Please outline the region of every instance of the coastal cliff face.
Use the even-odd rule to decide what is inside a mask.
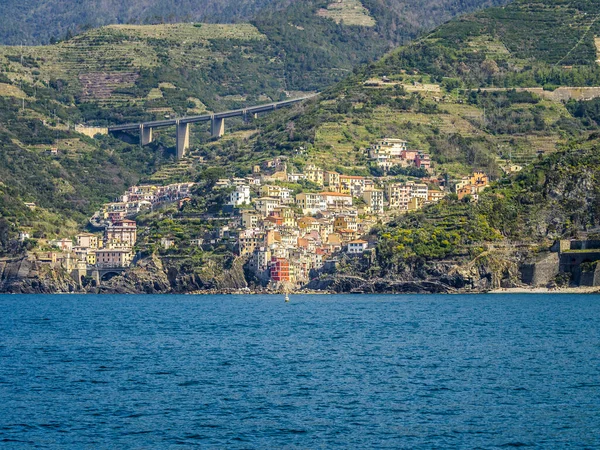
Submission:
[[[4,258],[0,259],[0,292],[5,293],[32,294],[40,294],[63,293],[81,292],[77,283],[65,270],[53,268],[43,265],[39,262],[31,259],[26,256],[11,258]]]
[[[102,283],[99,287],[91,292],[106,293],[142,293],[153,294],[176,293],[187,293],[201,291],[214,291],[225,292],[248,288],[243,269],[243,261],[239,259],[233,260],[229,268],[225,268],[212,261],[198,268],[176,258],[166,258],[162,259],[154,255],[140,260],[133,267],[122,274]]]
[[[508,251],[489,251],[466,263],[454,261],[431,262],[427,266],[411,268],[404,268],[396,273],[383,276],[366,276],[360,271],[350,274],[329,274],[311,281],[306,288],[313,290],[326,290],[342,293],[352,292],[359,293],[452,293],[485,292],[500,288],[509,288],[522,286],[520,277],[521,255]]]
[[[240,258],[233,259],[224,266],[214,261],[210,261],[201,267],[192,266],[175,258],[163,258],[154,255],[138,260],[132,268],[97,285],[93,282],[81,287],[65,270],[50,267],[25,257],[0,259],[0,293],[79,293],[152,294],[210,292],[233,292],[248,289],[249,285],[244,274],[244,261]],[[434,293],[483,292],[494,289],[520,286],[519,272],[520,262],[518,258],[505,252],[496,253],[488,252],[463,265],[446,262],[434,263],[425,268],[420,268],[382,277],[365,275],[362,271],[328,274],[324,274],[308,283],[304,288],[316,291],[370,293]]]

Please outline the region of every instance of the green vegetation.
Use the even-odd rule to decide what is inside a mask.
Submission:
[[[501,181],[474,205],[453,199],[400,219],[381,230],[380,265],[421,264],[424,260],[478,254],[486,243],[507,239],[536,241],[573,234],[596,225],[595,198],[576,186],[580,181],[586,189],[595,189],[595,138],[599,109],[597,101],[563,103],[545,94],[561,85],[590,86],[600,83],[594,37],[600,34],[591,2],[527,2],[520,0],[504,8],[495,8],[446,24],[419,41],[396,50],[378,62],[362,66],[347,74],[350,67],[384,52],[392,44],[416,34],[415,15],[386,16],[381,2],[366,0],[361,3],[375,23],[352,26],[317,14],[329,1],[297,2],[283,12],[267,11],[249,25],[182,24],[149,26],[121,25],[92,30],[52,46],[0,49],[0,102],[1,210],[6,229],[30,228],[36,237],[78,228],[99,203],[110,199],[138,180],[161,183],[191,179],[203,184],[185,211],[166,210],[141,217],[151,236],[174,236],[178,246],[213,226],[197,215],[217,211],[224,200],[209,189],[217,177],[249,174],[253,166],[276,156],[287,155],[290,171],[310,163],[346,174],[362,175],[377,174],[365,151],[375,140],[391,136],[408,140],[409,146],[430,153],[436,172],[453,179],[481,169],[495,180],[502,180],[504,164],[536,164],[509,182]],[[283,98],[286,91],[319,90],[344,77],[342,81],[311,102],[248,122],[227,121],[228,134],[217,142],[199,127],[193,129],[190,159],[175,163],[168,157],[174,142],[172,130],[157,133],[156,141],[144,149],[105,137],[94,140],[77,135],[68,127],[70,121],[99,125],[200,113]],[[423,171],[394,168],[392,176],[424,177]],[[59,156],[50,156],[44,151],[59,142]],[[577,144],[565,154],[549,155],[569,147],[574,140]],[[553,196],[559,187],[562,194],[563,207]],[[536,86],[547,90],[523,91],[518,88]],[[33,212],[23,203],[35,202],[39,207]],[[391,30],[405,23],[405,31]],[[563,33],[560,43],[552,39]]]
[[[564,151],[547,157],[514,176],[500,181],[481,194],[478,203],[468,203],[451,197],[417,212],[400,218],[379,230],[375,230],[379,235],[378,257],[379,265],[384,271],[395,271],[422,266],[434,259],[454,258],[470,260],[489,246],[509,246],[519,242],[548,244],[558,238],[575,238],[600,226],[600,191],[596,182],[600,177],[600,141],[594,140],[573,143]]]
[[[109,24],[126,23],[149,24],[183,22],[217,22],[226,23],[247,21],[251,18],[273,14],[284,15],[288,6],[298,3],[290,0],[202,0],[191,2],[183,2],[179,0],[157,0],[149,1],[131,0],[126,4],[113,0],[100,3],[90,0],[43,0],[29,1],[5,0],[0,5],[0,10],[3,20],[0,24],[0,42],[16,45],[23,44],[50,43],[60,38],[72,36],[90,28]],[[505,3],[501,0],[428,0],[422,3],[406,0],[319,0],[302,1],[308,7],[307,11],[314,14],[321,9],[329,10],[333,20],[344,21],[345,25],[360,26],[372,26],[376,20],[378,29],[386,32],[380,35],[387,42],[397,42],[403,37],[412,37],[420,30],[429,29],[457,15],[480,8]]]
[[[41,119],[30,117],[36,110],[20,110],[21,102],[14,99],[0,97],[0,218],[9,222],[14,229],[27,230],[33,238],[51,237],[61,234],[73,234],[82,228],[91,214],[100,204],[121,194],[129,186],[137,182],[140,177],[154,171],[161,158],[154,151],[125,144],[107,136],[97,140],[83,137],[65,128],[45,126]],[[49,154],[48,149],[58,147],[58,155]],[[34,203],[36,208],[29,208],[24,203]]]
[[[451,22],[439,28],[416,44],[400,49],[377,64],[375,73],[385,75],[397,73],[397,68],[429,74],[440,81],[447,77],[457,78],[466,87],[498,86],[503,87],[532,86],[543,86],[551,89],[557,86],[598,86],[600,79],[600,70],[596,64],[597,54],[594,37],[600,34],[596,3],[592,1],[572,2],[568,3],[560,0],[541,2],[518,0],[502,8],[492,8]]]

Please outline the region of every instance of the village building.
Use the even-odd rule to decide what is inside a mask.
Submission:
[[[307,180],[312,182],[320,186],[324,186],[324,170],[312,164],[308,164],[304,169],[303,172]]]
[[[304,174],[300,173],[288,173],[287,176],[287,181],[292,183],[296,183],[300,181],[301,180],[306,179],[306,177]]]
[[[252,273],[260,280],[264,282],[268,281],[270,277],[270,263],[272,258],[270,249],[267,247],[258,247],[251,255],[248,261],[248,267],[251,273]]]
[[[347,249],[347,253],[350,254],[361,254],[366,250],[368,246],[368,242],[363,240],[354,240],[349,242],[348,242],[346,247]]]
[[[304,214],[314,214],[319,211],[327,209],[327,206],[320,193],[300,193],[296,195],[296,203],[302,210]]]
[[[258,227],[262,217],[258,212],[250,210],[244,210],[241,215],[242,226],[245,228],[254,228]]]
[[[370,153],[371,158],[375,158],[377,155],[384,154],[389,155],[390,157],[399,158],[403,151],[407,149],[407,141],[399,139],[390,138],[386,138],[379,141],[374,145],[370,148]]]
[[[387,186],[387,197],[390,210],[391,209],[395,209],[406,210],[408,207],[408,203],[411,197],[412,188],[403,183],[392,183]]]
[[[338,232],[343,229],[348,229],[355,232],[358,230],[358,218],[353,216],[347,215],[342,215],[335,218],[334,225],[334,232]]]
[[[163,249],[167,250],[175,246],[175,241],[173,238],[169,237],[164,237],[160,239],[160,244]]]
[[[269,197],[262,197],[255,200],[255,209],[262,214],[263,217],[267,217],[274,209],[281,206],[279,198]]]
[[[257,247],[264,246],[265,236],[264,230],[256,229],[248,229],[240,232],[238,238],[239,255],[244,256],[253,253]]]
[[[420,183],[409,182],[407,183],[411,188],[411,197],[416,197],[422,199],[423,201],[427,201],[428,199],[428,187],[426,184]]]
[[[260,191],[262,196],[266,197],[270,197],[279,198],[282,203],[290,203],[291,199],[292,190],[281,186],[273,185],[263,185]]]
[[[320,227],[319,221],[313,217],[305,216],[297,219],[297,223],[298,229],[302,232],[306,233],[314,230],[318,231]]]
[[[416,167],[419,168],[429,171],[431,168],[431,159],[429,155],[422,153],[418,153],[415,158],[414,161]]]
[[[485,173],[481,172],[474,172],[472,176],[463,178],[455,184],[455,191],[459,199],[463,199],[467,195],[472,197],[473,200],[478,201],[478,194],[480,193],[489,186],[489,178]]]
[[[352,206],[353,203],[351,195],[337,192],[322,192],[320,194],[323,200],[328,208],[339,209],[348,206]]]
[[[76,236],[78,246],[84,248],[93,249],[97,249],[99,245],[99,240],[98,236],[90,233],[83,233]]]
[[[202,238],[195,238],[190,240],[190,246],[197,247],[201,247],[204,243],[204,239]]]
[[[100,268],[120,268],[127,267],[131,264],[132,258],[132,253],[130,249],[100,249],[95,251],[97,263],[95,264]]]
[[[428,201],[434,203],[439,201],[445,197],[446,196],[446,192],[441,190],[432,189],[428,189]]]
[[[325,171],[324,174],[324,185],[335,191],[339,190],[340,180],[340,175],[338,172],[332,171]]]
[[[73,241],[70,239],[65,238],[61,239],[58,239],[50,241],[50,245],[51,245],[60,249],[61,251],[68,252],[72,251],[73,247]]]
[[[246,184],[242,184],[236,186],[234,191],[230,195],[228,205],[239,206],[246,205],[250,204],[251,199],[250,192],[250,186]]]
[[[374,214],[379,214],[383,213],[384,209],[384,191],[377,189],[368,189],[363,192],[363,199],[367,205],[368,212]]]
[[[271,280],[276,283],[287,282],[291,281],[290,267],[290,263],[287,259],[283,258],[272,257],[270,267]]]
[[[104,240],[106,242],[115,241],[125,243],[132,248],[137,240],[137,229],[136,222],[131,220],[121,220],[113,223],[106,227]]]
[[[425,201],[423,198],[419,197],[412,197],[409,201],[407,206],[407,210],[410,211],[415,211],[419,209],[424,205]]]
[[[361,176],[340,175],[340,192],[345,194],[349,194],[353,197],[361,197],[363,192],[365,189],[365,178]]]

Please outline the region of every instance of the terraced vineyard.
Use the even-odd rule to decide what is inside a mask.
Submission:
[[[346,25],[353,25],[373,27],[376,23],[367,9],[363,6],[359,0],[337,0],[327,5],[327,8],[321,8],[317,14],[321,17],[325,17],[333,20],[337,23],[343,22]]]
[[[159,92],[160,80],[147,89],[135,89],[138,79],[160,68],[163,72],[166,67],[177,68],[185,67],[189,71],[209,71],[229,59],[231,51],[246,53],[246,58],[257,58],[267,65],[278,65],[277,60],[265,62],[266,56],[254,53],[252,46],[266,38],[253,26],[248,24],[225,25],[221,24],[176,24],[150,26],[116,25],[93,30],[56,45],[37,47],[0,47],[0,63],[4,68],[3,73],[11,80],[48,85],[53,80],[60,80],[62,90],[83,102],[96,102],[103,107],[117,108],[126,105],[142,105],[149,100],[159,103],[164,99],[164,92]],[[204,112],[207,108],[198,97],[188,95],[196,105],[190,109]],[[186,87],[184,78],[175,78],[176,85],[171,84],[174,91]],[[223,86],[227,86],[228,79],[224,79]],[[205,80],[213,83],[219,80]]]

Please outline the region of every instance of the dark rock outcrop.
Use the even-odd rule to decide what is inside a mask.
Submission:
[[[6,258],[0,259],[0,292],[5,293],[36,294],[66,293],[81,292],[79,285],[70,275],[69,273],[62,269],[43,264],[29,257],[24,256],[15,258]]]

